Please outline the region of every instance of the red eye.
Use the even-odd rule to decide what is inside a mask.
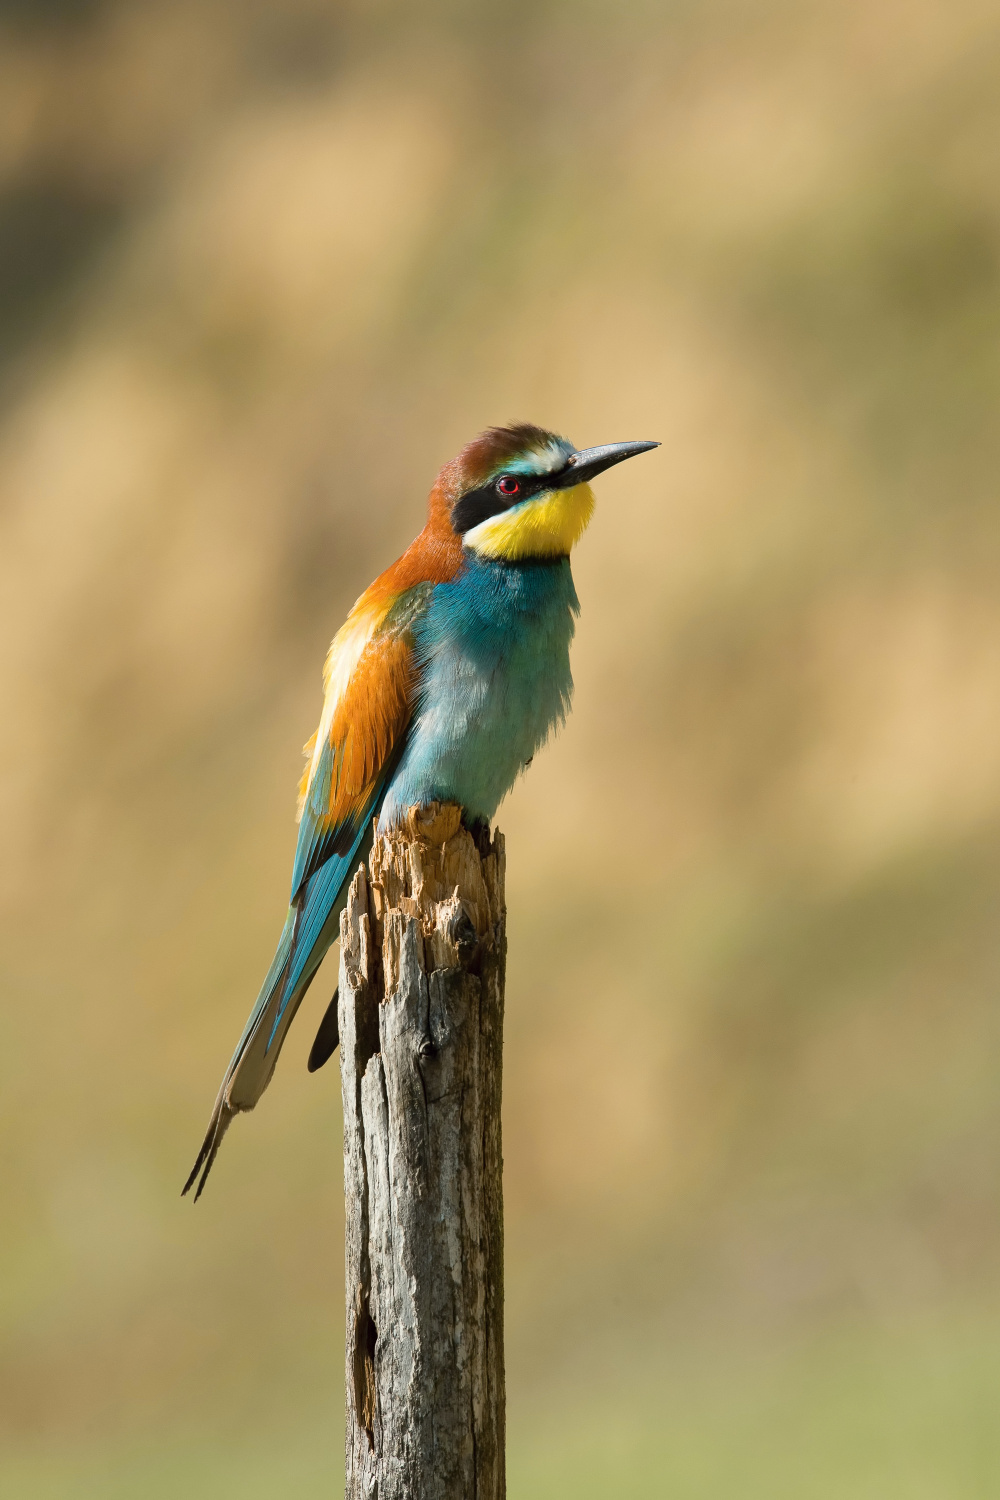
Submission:
[[[519,482],[515,479],[509,476],[505,476],[499,480],[496,487],[501,494],[507,497],[512,497],[519,493],[521,487]]]

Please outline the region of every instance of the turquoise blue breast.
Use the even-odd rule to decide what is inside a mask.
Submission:
[[[568,558],[511,565],[470,556],[454,581],[436,587],[425,614],[414,627],[422,686],[404,755],[388,789],[380,817],[380,829],[391,825],[408,806],[433,800],[458,801],[472,818],[492,819],[499,804],[522,769],[569,710],[572,686],[568,651],[579,607]]]

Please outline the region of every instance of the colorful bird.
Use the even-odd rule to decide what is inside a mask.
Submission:
[[[380,833],[401,819],[411,805],[440,801],[460,803],[470,824],[490,823],[503,797],[569,709],[572,687],[568,652],[579,607],[568,556],[591,518],[594,502],[589,480],[615,464],[659,445],[654,442],[625,442],[576,451],[567,440],[529,424],[487,429],[442,469],[431,492],[427,524],[403,555],[360,596],[331,645],[325,668],[325,700],[318,731],[305,747],[307,766],[300,785],[299,826],[288,913],[270,969],[224,1076],[203,1144],[183,1192],[197,1183],[200,1196],[229,1123],[236,1114],[253,1108],[270,1081],[286,1032],[320,963],[338,933],[352,873],[370,851],[375,818]],[[335,993],[308,1058],[312,1072],[330,1057],[338,1042]]]

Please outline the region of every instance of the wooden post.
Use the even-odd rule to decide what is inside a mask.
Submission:
[[[503,1339],[503,1258],[501,1084],[505,965],[504,844],[502,834],[477,838],[463,827],[457,806],[411,809],[404,827],[376,840],[370,859],[370,878],[359,868],[342,918],[339,1015],[343,1098],[346,1219],[347,1381],[346,1500],[501,1500],[505,1495],[505,1389]]]

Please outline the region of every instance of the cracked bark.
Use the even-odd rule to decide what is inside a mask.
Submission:
[[[502,1166],[500,1113],[505,960],[504,849],[502,834],[477,838],[463,827],[458,807],[411,809],[404,827],[377,840],[368,865],[356,874],[341,921],[340,1022],[346,1214],[347,1391],[346,1500],[503,1500],[505,1485]]]

